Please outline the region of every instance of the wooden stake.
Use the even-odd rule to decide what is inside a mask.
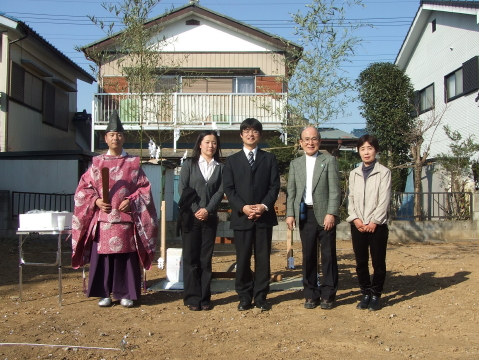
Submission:
[[[164,199],[161,204],[161,258],[164,259],[165,263],[165,269],[166,267],[166,203]]]
[[[289,230],[291,231],[287,231],[287,268],[289,268],[289,259],[293,257],[293,246],[292,248],[293,242],[293,230]]]

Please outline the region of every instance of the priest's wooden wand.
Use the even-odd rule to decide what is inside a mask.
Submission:
[[[109,168],[105,167],[104,166],[101,170],[102,176],[102,186],[103,198],[102,196],[103,202],[110,204],[109,187]]]

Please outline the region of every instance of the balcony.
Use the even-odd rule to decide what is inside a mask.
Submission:
[[[129,93],[98,93],[94,95],[92,118],[93,118],[93,130],[105,130],[110,114],[116,109],[126,130],[137,130],[141,128],[148,130],[171,130],[175,129],[192,130],[203,129],[204,125],[215,123],[219,130],[238,129],[242,121],[247,118],[253,117],[261,121],[265,130],[275,130],[284,124],[286,117],[286,108],[287,94],[283,93],[272,95],[268,94],[248,93],[196,93],[146,94],[142,95]],[[142,120],[140,124],[140,113]]]

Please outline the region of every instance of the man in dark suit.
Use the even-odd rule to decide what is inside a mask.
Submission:
[[[278,224],[274,207],[279,192],[280,184],[277,162],[274,154],[259,149],[258,144],[262,134],[262,125],[257,119],[248,118],[240,125],[240,135],[244,145],[242,150],[226,159],[223,175],[224,191],[232,208],[231,223],[230,228],[234,230],[234,240],[236,251],[236,276],[235,287],[240,299],[238,310],[242,311],[250,309],[254,299],[255,306],[263,311],[269,310],[269,306],[266,301],[266,297],[269,291],[270,271],[270,258],[272,238],[272,227]],[[251,269],[251,259],[253,248],[255,259],[254,277]]]
[[[293,160],[290,165],[287,189],[288,194],[287,199],[286,224],[291,231],[296,225],[296,221],[299,220],[299,228],[302,245],[303,265],[303,281],[305,301],[304,307],[308,309],[314,309],[320,301],[321,309],[331,309],[336,295],[338,284],[338,269],[336,253],[336,225],[339,219],[340,194],[340,179],[336,159],[331,155],[320,153],[319,148],[321,140],[318,130],[313,127],[306,127],[301,134],[300,144],[304,151],[304,155]],[[321,249],[322,276],[318,285],[318,242]],[[300,211],[301,207],[305,210]]]

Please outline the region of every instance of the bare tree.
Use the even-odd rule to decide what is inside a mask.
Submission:
[[[412,165],[414,173],[414,192],[417,194],[422,192],[422,184],[421,180],[422,176],[422,170],[428,159],[433,138],[442,120],[447,109],[447,103],[442,108],[432,107],[430,111],[417,116],[405,137],[406,142],[408,142],[412,159]],[[421,196],[414,196],[414,216],[415,220],[422,220],[422,211]],[[419,114],[419,107],[416,113]]]

